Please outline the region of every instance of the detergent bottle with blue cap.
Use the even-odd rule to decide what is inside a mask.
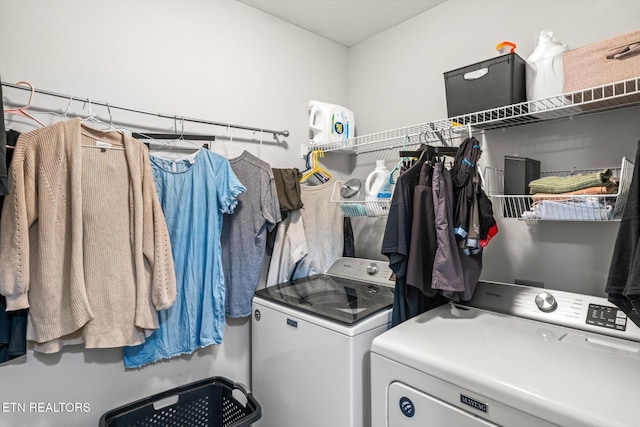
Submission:
[[[368,175],[366,179],[364,188],[365,194],[365,201],[387,201],[391,199],[392,195],[392,185],[389,180],[390,171],[387,168],[384,160],[377,160],[375,170]]]

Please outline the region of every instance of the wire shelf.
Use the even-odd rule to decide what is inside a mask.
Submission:
[[[405,136],[410,136],[412,146],[423,142],[454,146],[459,146],[463,139],[473,132],[523,125],[536,122],[554,120],[581,115],[640,106],[640,77],[626,80],[546,98],[530,101],[419,124],[323,144],[312,144],[302,147],[303,154],[311,150],[320,149],[324,151],[339,151],[358,154],[364,152],[377,151],[402,147]]]
[[[530,224],[534,224],[540,221],[589,221],[596,222],[617,221],[621,219],[627,199],[635,165],[623,157],[621,167],[608,168],[619,181],[617,193],[608,194],[571,195],[567,194],[541,195],[504,195],[504,170],[486,167],[484,173],[484,178],[487,194],[492,201],[494,216],[498,218],[509,218],[522,220]],[[576,174],[588,174],[600,172],[603,168],[578,170],[544,172],[540,176],[568,176]]]
[[[348,198],[345,198],[341,196],[340,190],[345,183],[344,181],[335,181],[332,193],[331,201],[340,204],[341,212],[343,216],[348,217],[366,216],[371,217],[388,215],[391,204],[391,199],[378,201],[370,201],[362,200],[361,191],[352,197]]]

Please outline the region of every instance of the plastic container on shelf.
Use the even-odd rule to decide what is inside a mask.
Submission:
[[[387,209],[381,209],[382,205],[379,202],[390,202],[392,195],[392,185],[389,181],[390,172],[387,168],[384,160],[376,160],[376,169],[367,176],[364,187],[365,201],[365,208],[367,216],[380,216],[387,213]]]
[[[452,118],[470,113],[497,108],[526,101],[525,69],[526,65],[524,59],[515,53],[509,53],[444,73],[445,85],[445,91],[448,117]]]
[[[329,103],[312,100],[309,103],[309,127],[312,135],[310,143],[314,145],[345,142],[354,136],[354,113],[345,107]]]
[[[555,40],[553,36],[553,32],[549,30],[539,32],[537,44],[533,52],[526,60],[526,93],[528,101],[552,97],[562,94],[564,82],[563,55],[568,49],[567,45],[561,43]],[[562,106],[561,102],[558,106]]]
[[[390,172],[387,168],[384,160],[376,160],[376,169],[367,176],[364,187],[365,201],[369,201],[390,200],[392,195],[391,183],[389,181],[389,176]]]

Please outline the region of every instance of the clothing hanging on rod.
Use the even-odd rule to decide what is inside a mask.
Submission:
[[[24,309],[13,311],[6,311],[6,301],[4,296],[0,294],[0,364],[16,358],[26,354],[27,348],[27,339],[26,335],[27,327],[28,309]],[[15,145],[20,133],[9,129],[6,133],[6,143],[7,147],[6,156],[6,168],[8,169],[11,162]],[[4,194],[0,198],[0,212],[4,203]],[[0,132],[4,133],[0,126]],[[0,125],[4,125],[3,120]]]
[[[481,250],[497,232],[491,203],[482,190],[477,171],[477,163],[480,153],[479,141],[469,136],[460,148],[422,145],[415,152],[401,151],[400,156],[419,155],[410,168],[400,172],[394,192],[383,239],[382,253],[389,258],[389,264],[396,275],[396,287],[392,320],[394,326],[416,315],[450,300],[467,300],[471,298],[481,272],[482,260]],[[455,161],[451,172],[444,167],[442,155],[455,155]]]
[[[259,282],[265,257],[267,234],[272,231],[281,220],[281,215],[274,175],[269,164],[245,150],[240,156],[229,159],[231,169],[247,190],[238,196],[238,205],[233,214],[224,218],[221,238],[222,256],[226,292],[225,305],[226,315],[233,318],[250,316],[252,299]],[[251,234],[246,232],[252,230]]]
[[[116,105],[101,101],[95,101],[88,98],[80,98],[73,96],[35,88],[33,92],[49,96],[57,97],[80,102],[90,103],[111,108],[142,114],[175,120],[177,116],[184,121],[195,123],[239,129],[272,134],[275,138],[279,135],[286,137],[290,135],[289,130],[274,130],[266,128],[247,126],[214,121],[173,115],[148,111],[119,105]],[[2,86],[23,90],[31,90],[30,88],[6,82],[0,82]]]
[[[154,186],[147,150],[133,138],[116,132],[105,132],[83,125],[79,117],[19,135],[11,165],[11,193],[6,196],[1,222],[0,257],[0,293],[6,297],[7,311],[29,308],[27,339],[34,342],[34,350],[47,353],[58,352],[63,345],[84,343],[85,348],[104,348],[138,344],[144,341],[146,334],[158,327],[158,312],[172,305],[176,297],[175,277],[168,232]],[[101,141],[124,147],[122,151],[83,150],[81,146]]]
[[[238,205],[238,196],[247,189],[238,179],[226,158],[208,150],[200,149],[195,153],[180,159],[168,159],[152,153],[150,159],[153,177],[169,234],[175,266],[177,291],[180,296],[170,308],[158,314],[159,328],[140,345],[124,347],[124,364],[126,368],[137,368],[160,360],[191,353],[197,349],[222,342],[225,326],[225,281],[220,243],[224,214],[232,214]]]
[[[423,165],[427,160],[427,154],[425,150],[409,169],[402,171],[397,180],[393,194],[385,228],[381,251],[389,260],[389,266],[395,274],[395,281],[394,302],[392,314],[392,327],[420,313],[444,304],[448,301],[438,294],[433,297],[428,297],[417,288],[407,284],[408,259],[411,239],[411,228],[413,217],[414,190],[419,181],[419,176]]]

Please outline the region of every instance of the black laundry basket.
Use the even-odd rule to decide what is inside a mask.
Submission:
[[[168,390],[109,411],[100,418],[99,427],[245,427],[261,419],[261,407],[251,394],[240,383],[235,383],[224,377],[213,377]],[[242,403],[232,395],[234,390],[238,390],[244,394],[246,402]]]

